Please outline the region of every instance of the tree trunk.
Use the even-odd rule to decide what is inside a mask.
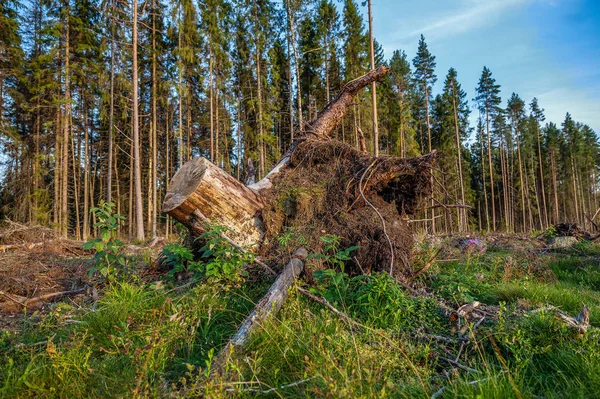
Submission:
[[[110,18],[111,22],[111,53],[110,76],[110,95],[109,118],[108,141],[107,177],[107,185],[106,200],[109,204],[112,199],[112,174],[113,146],[114,102],[114,79],[115,73],[114,69],[115,63],[115,37],[114,26],[115,26],[113,18]],[[111,1],[111,5],[113,14],[114,16],[114,1]]]
[[[372,96],[372,108],[373,116],[372,114],[373,124],[373,134],[374,156],[377,157],[379,156],[378,137],[378,127],[377,106],[376,81],[371,82]],[[370,49],[371,70],[375,70],[374,45],[372,22],[373,17],[372,15],[372,1],[368,0],[369,29]],[[429,150],[431,153],[431,148]]]
[[[486,124],[488,147],[488,161],[490,182],[490,186],[492,214],[492,230],[495,231],[496,229],[496,221],[495,198],[495,194],[493,173],[492,158],[492,154],[491,137],[490,130],[489,111],[486,106]]]
[[[152,189],[151,193],[152,203],[150,207],[151,217],[151,235],[153,239],[157,234],[157,187],[158,183],[157,178],[157,149],[158,145],[157,128],[158,121],[157,118],[157,67],[156,40],[156,1],[153,0],[152,23],[152,126],[151,131],[152,153],[151,158],[152,162],[151,175],[151,185]]]
[[[457,153],[459,177],[459,183],[461,198],[461,205],[465,205],[465,198],[464,181],[462,167],[462,146],[460,138],[459,126],[458,121],[458,116],[456,104],[456,97],[454,83],[452,84],[453,96],[453,108],[455,124],[456,143],[457,147]],[[467,223],[467,218],[466,209],[458,208],[459,220],[459,231],[461,232],[466,231]]]
[[[137,0],[133,0],[133,34],[132,38],[133,46],[133,59],[132,72],[133,88],[132,92],[133,100],[133,151],[135,194],[135,207],[136,237],[137,240],[144,240],[144,230],[143,209],[141,179],[140,145],[139,132],[138,85],[138,60],[137,47],[138,33],[137,29],[138,7]]]
[[[243,247],[252,247],[260,243],[264,235],[264,228],[259,213],[266,203],[264,198],[223,170],[204,158],[197,158],[186,163],[175,175],[171,181],[163,206],[162,210],[187,227],[195,234],[201,234],[205,228],[202,224],[203,217],[209,219],[215,224],[226,226],[232,231],[226,233],[230,238]]]
[[[65,112],[63,116],[62,158],[61,166],[62,168],[62,182],[61,205],[61,237],[66,238],[68,234],[69,217],[68,202],[68,153],[70,129],[69,127],[71,108],[70,79],[69,58],[69,45],[70,37],[69,14],[70,11],[67,11],[65,28],[66,26],[65,51],[65,92],[64,96],[65,106]]]

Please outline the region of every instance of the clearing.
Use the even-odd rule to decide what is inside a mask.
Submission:
[[[253,271],[248,278],[235,280],[162,271],[155,266],[159,249],[141,249],[128,255],[128,268],[106,280],[88,279],[89,255],[75,245],[57,242],[33,248],[14,248],[0,255],[0,321],[0,396],[40,398],[124,397],[341,397],[358,398],[395,397],[536,398],[595,397],[600,390],[600,246],[584,240],[568,249],[547,250],[537,239],[496,236],[463,239],[418,237],[411,265],[419,276],[401,285],[384,273],[348,276],[333,259],[343,248],[309,258],[309,270],[320,270],[308,278],[302,277],[277,316],[266,321],[252,337],[246,349],[229,360],[224,376],[211,375],[212,361],[274,279]],[[589,324],[576,319],[584,303],[590,309]],[[61,291],[71,291],[63,295],[34,301],[30,307],[27,299]]]

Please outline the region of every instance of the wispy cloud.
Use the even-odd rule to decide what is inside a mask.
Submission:
[[[600,97],[593,92],[581,89],[575,90],[571,87],[559,87],[539,95],[538,99],[545,109],[545,113],[548,121],[552,121],[560,125],[564,119],[566,112],[570,112],[575,120],[583,122],[589,125],[598,133],[600,133],[600,115],[597,108],[600,101]]]
[[[488,25],[499,18],[503,14],[513,8],[525,5],[536,0],[461,0],[453,7],[452,12],[440,15],[435,15],[428,24],[415,28],[407,35],[412,37],[424,34],[433,39],[466,32],[482,26]]]

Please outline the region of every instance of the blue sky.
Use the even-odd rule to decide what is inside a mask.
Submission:
[[[448,69],[452,67],[457,68],[459,80],[471,100],[484,65],[490,68],[496,80],[501,86],[503,101],[516,91],[528,104],[533,97],[537,97],[546,114],[547,120],[560,124],[569,111],[575,120],[588,124],[600,135],[600,0],[373,0],[374,30],[375,37],[382,45],[388,59],[396,48],[405,50],[411,60],[414,56],[420,34],[424,34],[430,50],[436,56],[438,81],[435,88],[439,92]]]

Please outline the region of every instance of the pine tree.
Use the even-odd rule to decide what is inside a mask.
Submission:
[[[559,159],[560,149],[562,146],[562,138],[559,128],[553,123],[548,123],[544,129],[543,133],[545,142],[544,146],[549,159],[550,171],[552,184],[553,200],[553,223],[557,224],[560,220],[559,192],[559,188],[558,184],[559,180]]]
[[[477,94],[475,100],[478,104],[479,110],[484,120],[487,137],[487,152],[489,180],[492,220],[491,229],[496,231],[496,211],[495,202],[494,175],[492,157],[492,147],[490,131],[491,123],[496,115],[501,112],[499,106],[501,102],[500,94],[500,87],[492,76],[491,71],[486,67],[484,67],[476,90]],[[487,229],[490,229],[488,209],[486,204],[485,210]]]
[[[354,0],[344,0],[343,21],[342,44],[344,71],[344,80],[349,81],[362,75],[367,69],[367,38],[364,33],[364,29],[362,17],[359,13],[358,6]],[[354,142],[357,148],[361,147],[360,145],[362,133],[360,126],[360,117],[358,103],[362,101],[364,95],[359,95],[356,99],[355,104],[353,107],[351,128],[354,132]],[[361,141],[364,142],[364,136]]]
[[[544,226],[546,229],[549,225],[548,209],[546,198],[546,193],[544,177],[544,172],[542,150],[540,124],[545,120],[544,109],[540,108],[538,102],[537,98],[534,97],[530,104],[531,117],[534,119],[535,123],[537,147],[537,153],[539,168],[540,188],[542,199],[542,203],[544,218]]]
[[[14,0],[5,0],[0,5],[0,133],[7,136],[10,135],[9,129],[8,114],[6,96],[13,98],[18,95],[18,80],[19,72],[23,58],[23,52],[21,46],[21,38],[19,34],[19,18],[18,11],[20,4]]]
[[[524,175],[524,160],[522,156],[523,128],[523,123],[525,115],[525,102],[515,93],[513,93],[508,101],[506,111],[511,124],[517,146],[517,163],[519,175],[519,190],[521,198],[520,204],[522,215],[521,223],[523,233],[529,232],[532,226],[527,224],[531,218],[526,216],[527,212],[531,215],[530,205],[530,201],[526,201],[528,188],[525,183]]]
[[[395,155],[402,157],[414,156],[419,153],[417,141],[415,139],[414,121],[411,109],[411,91],[413,90],[412,81],[413,81],[410,64],[404,51],[395,50],[390,61],[390,78],[395,89],[395,93],[397,97],[397,104],[396,111],[397,115],[394,119],[396,128],[392,129],[393,133],[392,140]]]
[[[420,122],[425,125],[427,132],[427,151],[431,153],[432,149],[431,122],[430,119],[430,102],[432,95],[432,87],[435,83],[437,79],[435,72],[436,63],[435,58],[429,51],[423,35],[421,35],[418,47],[417,54],[413,60],[413,64],[415,69],[413,77],[420,97],[425,106],[424,113],[424,119]],[[434,201],[432,196],[431,205],[431,231],[434,235],[436,231],[435,222],[435,216]],[[431,184],[433,188],[433,175]]]
[[[316,19],[318,36],[321,39],[323,68],[322,71],[322,78],[325,84],[325,104],[329,103],[331,99],[332,84],[334,80],[331,75],[336,73],[334,67],[337,60],[337,51],[336,38],[339,34],[339,15],[336,6],[329,0],[321,0],[318,6]]]
[[[318,92],[324,85],[321,79],[320,71],[323,63],[322,57],[321,42],[317,22],[311,15],[307,15],[302,21],[300,27],[300,34],[299,47],[301,56],[300,61],[300,82],[303,108],[302,113],[311,121],[316,115],[318,108]]]
[[[464,162],[463,155],[464,149],[462,143],[468,138],[469,132],[469,116],[470,112],[466,98],[466,95],[457,79],[457,73],[454,68],[450,68],[446,77],[444,84],[444,88],[442,99],[445,104],[447,121],[444,127],[444,143],[447,144],[448,151],[444,154],[452,160],[450,170],[456,170],[458,173],[458,186],[456,192],[456,196],[460,201],[460,205],[466,206],[469,186],[465,180],[465,176],[469,173],[464,173],[464,169],[468,171],[468,165]],[[464,232],[468,226],[468,220],[467,213],[465,208],[458,208],[457,214],[459,231]],[[450,132],[454,132],[453,136]]]

